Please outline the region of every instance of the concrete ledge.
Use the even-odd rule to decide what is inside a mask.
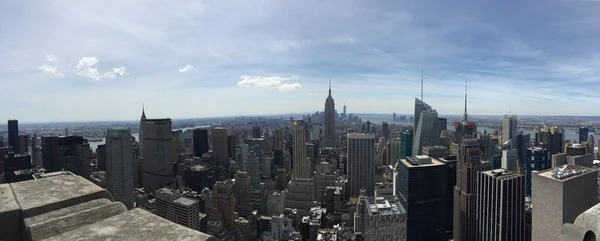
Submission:
[[[58,218],[67,215],[85,210],[112,203],[110,200],[102,198],[104,199],[98,199],[72,206],[35,216],[24,219],[25,225],[27,226],[31,226],[35,224],[43,222],[47,220]]]
[[[569,223],[565,223],[562,228],[562,230],[561,241],[592,241],[596,240],[595,234],[590,230],[589,229],[585,229],[575,225]]]
[[[592,231],[596,234],[600,234],[600,204],[596,204],[596,205],[587,210],[578,216],[573,224],[582,228],[591,230]]]
[[[116,240],[131,241],[177,240],[217,241],[217,239],[210,235],[184,227],[150,213],[141,209],[137,208],[124,213],[120,214],[96,223],[78,228],[78,229],[63,233],[45,240],[52,241],[75,240],[79,240],[102,241],[107,240],[118,241]]]
[[[107,199],[103,199],[109,202],[109,203],[99,206],[92,207],[84,210],[74,211],[70,208],[65,208],[56,212],[59,212],[51,215],[54,216],[62,213],[64,215],[51,218],[48,215],[46,219],[41,218],[35,223],[31,223],[32,220],[25,220],[25,227],[29,234],[30,240],[40,240],[61,234],[62,233],[77,229],[77,228],[94,223],[127,211],[127,208],[122,203],[118,202],[111,203]]]
[[[10,185],[22,210],[23,218],[27,218],[71,206],[90,201],[96,199],[100,199],[104,198],[113,201],[112,197],[108,192],[85,179],[79,176],[70,176],[64,175],[34,180],[12,183]]]
[[[21,228],[22,216],[21,209],[13,192],[9,184],[0,184],[0,240],[19,240],[21,236]]]

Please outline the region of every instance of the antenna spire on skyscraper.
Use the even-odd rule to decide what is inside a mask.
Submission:
[[[331,79],[329,79],[329,96],[331,96]]]
[[[465,98],[464,102],[465,100],[464,107],[464,121],[467,122],[468,122],[467,105],[467,79],[465,79]]]
[[[422,68],[422,72],[421,85],[421,101],[423,101],[423,70]]]

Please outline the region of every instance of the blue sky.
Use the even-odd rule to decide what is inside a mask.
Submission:
[[[506,114],[512,102],[512,113],[524,115],[598,115],[600,111],[600,1],[553,0],[513,1],[399,1],[311,0],[299,1],[277,0],[154,0],[54,1],[6,0],[0,7],[0,94],[0,119],[14,118],[24,121],[109,120],[133,120],[139,118],[141,106],[145,103],[147,116],[176,118],[311,112],[324,109],[328,79],[332,81],[334,100],[339,111],[346,102],[350,113],[413,113],[414,97],[420,95],[421,67],[425,71],[424,100],[443,114],[462,114],[465,78],[469,81],[469,111],[471,115]]]

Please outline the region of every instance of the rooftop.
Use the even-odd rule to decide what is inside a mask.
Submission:
[[[550,170],[539,172],[538,175],[544,177],[552,179],[563,182],[577,177],[587,173],[595,171],[594,169],[576,165],[566,164],[559,167],[556,167]]]
[[[500,169],[496,169],[482,172],[483,174],[491,176],[501,180],[505,180],[514,178],[521,177],[522,175],[518,173],[513,172],[505,169],[499,168]]]
[[[439,166],[444,165],[444,163],[434,158],[432,158],[426,155],[420,155],[416,156],[410,156],[405,159],[401,159],[400,161],[406,166],[410,168],[423,167]]]
[[[148,212],[138,208],[129,211],[121,202],[113,202],[113,197],[106,191],[80,176],[66,175],[59,175],[33,180],[0,185],[0,240],[59,240],[63,241],[76,240],[209,240],[216,240],[211,236],[174,223]]]
[[[405,214],[406,212],[402,206],[395,201],[391,201],[383,197],[378,197],[374,198],[367,198],[368,201],[369,215],[373,216],[394,215]]]

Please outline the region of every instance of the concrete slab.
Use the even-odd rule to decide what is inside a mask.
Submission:
[[[108,192],[92,183],[80,176],[73,176],[63,175],[35,180],[13,183],[10,184],[17,201],[20,205],[22,210],[23,218],[27,218],[89,201],[103,198],[113,201],[112,197]]]
[[[22,217],[21,210],[16,198],[9,184],[0,184],[0,240],[20,240]]]
[[[136,208],[124,213],[120,214],[96,223],[78,228],[44,240],[51,241],[76,240],[101,241],[108,240],[117,241],[121,240],[126,241],[153,241],[157,240],[210,241],[218,240],[212,236],[174,223],[151,213],[138,208]]]
[[[89,225],[125,212],[127,212],[127,208],[121,202],[116,202],[110,203],[104,205],[82,210],[64,215],[62,216],[44,220],[44,221],[25,226],[30,236],[29,236],[32,241],[40,240],[61,234],[84,226]]]

